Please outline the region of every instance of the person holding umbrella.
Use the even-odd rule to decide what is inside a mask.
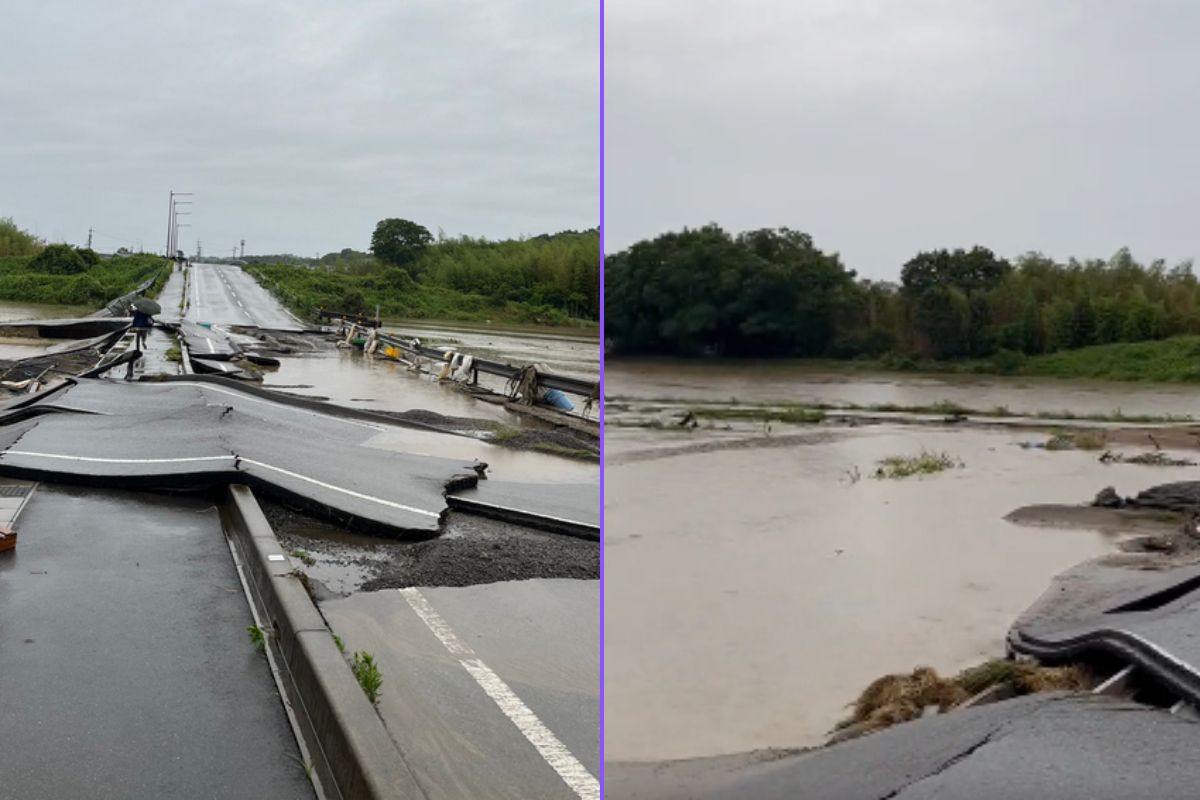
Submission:
[[[154,300],[139,296],[132,303],[133,314],[132,327],[135,333],[135,347],[139,350],[143,349],[148,331],[153,325],[153,316],[161,312],[161,306]]]

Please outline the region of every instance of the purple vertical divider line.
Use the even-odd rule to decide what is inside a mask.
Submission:
[[[605,594],[606,584],[605,561],[605,523],[604,518],[605,488],[605,327],[604,263],[605,249],[605,152],[604,148],[605,100],[605,25],[604,0],[600,0],[600,139],[599,162],[600,166],[599,226],[600,230],[600,346],[601,359],[600,368],[600,459],[601,463],[600,486],[600,635],[600,686],[599,779],[602,798],[605,788],[605,682],[604,677],[605,655]]]

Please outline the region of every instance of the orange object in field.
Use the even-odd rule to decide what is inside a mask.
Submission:
[[[0,552],[2,552],[15,549],[17,538],[17,532],[8,528],[0,525]]]

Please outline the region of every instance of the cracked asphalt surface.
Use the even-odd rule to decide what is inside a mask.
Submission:
[[[610,799],[667,800],[723,800],[727,798],[853,800],[965,798],[980,800],[1051,798],[1070,800],[1126,800],[1143,797],[1177,800],[1196,797],[1194,754],[1200,743],[1200,726],[1152,707],[1090,695],[1047,694],[1027,697],[919,720],[836,746],[799,753],[753,753],[710,759],[648,764],[609,764],[606,769],[606,797]]]
[[[6,426],[0,461],[0,474],[66,482],[77,480],[126,488],[196,487],[241,480],[281,497],[307,503],[347,525],[398,535],[436,535],[447,505],[443,493],[452,481],[476,478],[469,463],[363,446],[384,427],[278,403],[239,391],[200,383],[138,384],[85,380],[43,400],[38,408],[57,411]]]

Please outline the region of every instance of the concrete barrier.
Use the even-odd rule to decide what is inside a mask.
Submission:
[[[267,642],[277,660],[279,677],[323,790],[328,796],[351,800],[374,800],[427,797],[376,712],[358,684],[344,655],[340,652],[325,621],[292,566],[248,486],[229,486],[221,511],[223,524],[240,560],[252,600],[267,632]]]

